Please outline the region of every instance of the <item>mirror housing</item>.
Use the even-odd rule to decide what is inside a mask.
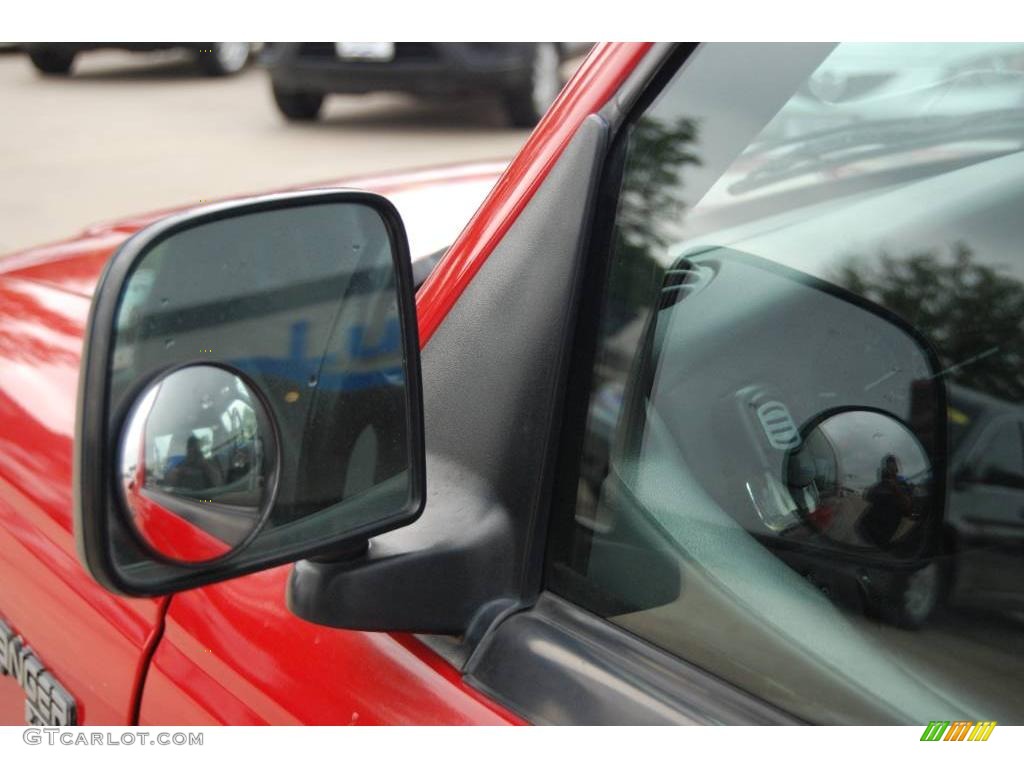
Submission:
[[[158,595],[196,587],[308,557],[360,549],[369,538],[415,521],[425,502],[423,415],[415,300],[408,244],[399,213],[383,196],[358,191],[332,190],[281,194],[216,205],[164,219],[131,237],[112,257],[98,282],[86,328],[80,377],[74,460],[75,534],[80,559],[93,577],[110,591],[133,596]],[[161,500],[162,530],[183,530],[221,538],[225,545],[190,551],[183,537],[166,548],[144,532],[130,504],[147,481],[147,496]],[[238,394],[183,387],[196,401],[161,408],[159,417],[150,415],[155,390],[188,374],[194,382],[212,381],[205,371],[220,371],[238,383]],[[211,515],[251,514],[248,534],[226,540],[202,514],[208,502]],[[140,422],[137,413],[147,396],[152,402]],[[250,466],[254,456],[264,457],[258,473]],[[173,464],[191,460],[190,473]]]

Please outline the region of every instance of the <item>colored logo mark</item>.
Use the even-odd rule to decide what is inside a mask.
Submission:
[[[926,727],[920,739],[922,741],[987,741],[992,732],[997,724],[996,721],[931,721]]]

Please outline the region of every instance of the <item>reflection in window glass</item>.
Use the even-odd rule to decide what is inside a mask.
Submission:
[[[1004,420],[992,429],[990,434],[975,453],[974,464],[968,471],[976,481],[984,484],[1011,487],[1024,487],[1024,444],[1022,444],[1020,423],[1014,418]]]
[[[1024,491],[1020,421],[1024,399],[1024,263],[1019,212],[1024,198],[1024,45],[706,45],[697,50],[631,126],[601,319],[575,507],[557,534],[549,576],[550,588],[686,659],[797,715],[816,722],[926,722],[936,717],[1024,722],[1024,665],[1018,652],[1024,635]]]

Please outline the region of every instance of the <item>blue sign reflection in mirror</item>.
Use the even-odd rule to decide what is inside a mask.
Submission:
[[[409,433],[405,369],[392,242],[380,214],[368,206],[348,202],[294,206],[221,219],[176,232],[154,245],[139,262],[123,289],[112,361],[112,403],[126,396],[128,384],[172,367],[207,361],[238,370],[266,405],[268,425],[278,436],[278,464],[272,509],[258,534],[239,556],[254,555],[309,536],[336,536],[372,523],[405,506],[411,492],[408,473]]]

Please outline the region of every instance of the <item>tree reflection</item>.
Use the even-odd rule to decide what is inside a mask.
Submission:
[[[678,226],[685,208],[682,196],[685,168],[701,164],[694,149],[699,135],[696,120],[684,118],[669,122],[645,116],[635,124],[628,138],[627,159],[619,200],[611,252],[606,303],[601,321],[602,346],[596,362],[587,432],[582,450],[580,495],[577,501],[577,519],[594,518],[600,489],[608,470],[610,446],[621,410],[627,376],[652,309],[658,306],[666,269],[657,258],[674,238],[669,228]]]
[[[980,263],[970,248],[963,242],[956,242],[946,254],[936,250],[924,250],[899,258],[883,250],[873,265],[862,258],[854,257],[840,269],[835,282],[901,316],[924,335],[936,351],[946,380],[1007,400],[1016,401],[1024,400],[1024,283],[992,265]]]
[[[655,256],[674,239],[672,230],[678,226],[686,206],[682,196],[684,168],[702,163],[694,150],[698,137],[698,126],[695,120],[684,117],[668,122],[647,117],[638,121],[630,134],[626,172],[623,179],[616,224],[609,288],[609,303],[605,318],[606,332],[613,332],[635,319],[640,311],[651,306],[651,298],[659,293],[665,269]]]
[[[700,158],[691,150],[697,140],[698,130],[696,121],[684,117],[670,123],[648,118],[638,121],[630,137],[629,169],[624,179],[618,222],[618,231],[624,242],[638,247],[665,246],[669,241],[669,233],[660,231],[659,225],[676,226],[685,207],[681,194],[683,186],[682,170],[688,165],[700,165]]]

